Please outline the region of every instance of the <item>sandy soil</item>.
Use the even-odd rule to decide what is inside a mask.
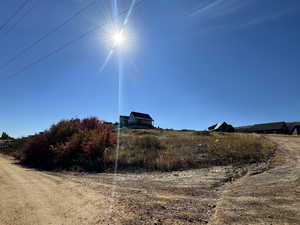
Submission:
[[[271,165],[270,170],[260,174],[250,173],[233,183],[226,186],[221,198],[218,203],[216,212],[211,219],[211,224],[266,224],[271,225],[300,224],[300,137],[270,135],[269,138],[279,144],[279,150]]]
[[[280,148],[275,158],[268,164],[253,165],[246,167],[232,167],[232,166],[165,173],[120,173],[86,174],[52,173],[24,168],[15,164],[13,160],[2,155],[0,157],[0,225],[63,224],[133,224],[300,224],[300,138],[280,136],[270,136],[270,138],[280,144]]]
[[[45,173],[29,169],[23,168],[17,165],[10,159],[5,156],[1,155],[0,160],[0,225],[39,225],[44,224],[63,225],[102,224],[120,224],[120,219],[126,221],[126,217],[130,219],[130,213],[120,206],[115,205],[113,199],[109,196],[102,195],[75,183],[63,179],[56,176],[52,176]],[[112,204],[115,208],[109,208]]]

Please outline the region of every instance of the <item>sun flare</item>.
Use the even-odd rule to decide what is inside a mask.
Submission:
[[[124,46],[126,41],[126,37],[123,31],[123,30],[119,31],[115,31],[113,32],[111,37],[113,45],[113,46],[118,47]]]

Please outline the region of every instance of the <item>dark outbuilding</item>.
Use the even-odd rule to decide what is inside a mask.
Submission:
[[[273,123],[269,123],[261,124],[257,124],[250,128],[250,132],[260,133],[277,134],[287,134],[288,132],[288,128],[285,122],[277,122]]]
[[[256,133],[275,134],[287,134],[291,135],[291,134],[295,135],[299,135],[300,133],[300,122],[276,122],[272,123],[258,124],[247,126],[235,127],[235,131],[237,132],[252,133]]]
[[[236,129],[237,132],[258,133],[273,134],[287,134],[289,133],[289,129],[286,123],[284,122],[274,122],[274,123],[256,124],[252,126],[238,127]]]
[[[234,132],[234,127],[232,125],[225,123],[227,122],[222,122],[220,123],[219,123],[209,127],[208,129],[209,131],[222,132]]]

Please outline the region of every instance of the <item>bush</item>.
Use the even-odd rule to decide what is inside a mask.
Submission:
[[[40,168],[50,168],[52,165],[54,155],[52,150],[49,146],[49,139],[46,131],[33,136],[29,139],[23,151],[23,157],[22,161],[28,165]]]
[[[24,148],[23,153],[22,162],[31,166],[46,169],[65,169],[69,170],[75,168],[77,170],[100,171],[104,168],[103,163],[103,159],[104,151],[116,143],[116,139],[112,133],[112,124],[106,124],[96,118],[89,118],[81,120],[77,119],[68,120],[64,120],[54,125],[47,131],[29,137],[27,143]]]
[[[49,137],[50,144],[64,143],[65,142],[74,134],[77,133],[84,128],[83,120],[82,122],[78,119],[72,119],[70,120],[63,120],[56,124],[51,126],[51,127],[48,133]]]

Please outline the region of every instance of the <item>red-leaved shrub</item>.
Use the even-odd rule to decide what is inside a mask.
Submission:
[[[116,142],[116,138],[112,132],[112,125],[103,122],[94,117],[81,120],[79,119],[64,120],[54,125],[48,130],[32,136],[28,138],[29,140],[24,149],[22,161],[26,164],[39,168],[50,169],[71,169],[92,171],[101,171],[103,168],[103,161],[104,151],[108,148],[112,147]]]

